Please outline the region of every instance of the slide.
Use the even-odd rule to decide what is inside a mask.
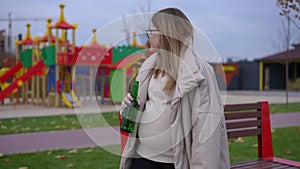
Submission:
[[[80,107],[82,105],[80,101],[77,98],[74,91],[72,89],[71,93],[63,92],[62,93],[62,97],[63,101],[67,107],[71,108],[76,107]]]
[[[16,73],[23,67],[20,61],[19,63],[14,66],[7,71],[2,75],[0,77],[0,83],[4,83],[5,82]]]
[[[0,69],[0,77],[10,69],[8,68],[4,68],[6,67]]]
[[[0,93],[0,101],[2,101],[2,100],[13,92],[14,92],[14,90],[19,88],[20,87],[26,82],[33,76],[38,72],[38,70],[42,69],[45,65],[43,61],[43,60],[40,61],[36,63],[38,64],[36,64],[30,68],[29,69],[29,70],[22,75],[13,82],[2,91]]]
[[[2,91],[10,85],[9,83],[5,82],[4,83],[0,83],[0,85],[1,91]],[[12,92],[10,93],[13,94],[17,92],[17,89],[16,89]]]

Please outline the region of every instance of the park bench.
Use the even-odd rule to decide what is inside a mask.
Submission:
[[[293,169],[300,168],[300,162],[293,161],[285,159],[274,157],[272,142],[269,107],[268,102],[257,102],[259,103],[243,104],[239,104],[225,105],[224,107],[226,123],[227,131],[228,138],[234,138],[250,136],[257,136],[257,146],[258,148],[257,159],[249,161],[231,164],[231,169]],[[126,143],[128,133],[121,131],[121,138],[122,152]]]
[[[257,136],[258,158],[254,160],[233,164],[231,166],[232,169],[285,169],[300,168],[300,162],[297,162],[285,159],[274,157],[272,142],[269,107],[268,102],[257,102],[259,103],[247,104],[241,104],[225,105],[224,112],[225,110],[225,115],[227,131],[228,138],[234,138],[250,136]]]

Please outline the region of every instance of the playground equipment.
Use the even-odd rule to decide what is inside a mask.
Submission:
[[[34,99],[34,92],[35,86],[34,79],[31,80],[31,90],[28,89],[28,83],[25,82],[29,81],[34,75],[38,75],[39,72],[42,71],[45,65],[44,65],[43,61],[39,61],[35,62],[36,61],[33,53],[35,42],[32,40],[30,32],[30,24],[27,24],[27,31],[25,39],[19,42],[18,40],[16,43],[17,47],[16,56],[16,62],[18,63],[0,77],[0,83],[5,84],[0,93],[0,101],[14,92],[16,93],[16,102],[18,102],[18,92],[15,90],[25,85],[25,88],[23,88],[23,93],[22,95],[24,99],[23,102],[27,102],[28,97],[26,96],[31,95],[31,101],[35,100]],[[10,79],[10,78],[14,77],[14,79],[11,84],[8,85],[6,81]],[[21,52],[19,57],[19,50],[20,44],[22,47]]]
[[[60,16],[57,22],[53,25],[51,25],[51,19],[48,19],[47,30],[44,36],[35,40],[37,41],[32,40],[30,32],[30,24],[27,24],[27,28],[26,37],[21,41],[16,42],[17,47],[16,54],[16,58],[17,64],[0,76],[0,82],[3,87],[0,93],[0,101],[2,100],[14,91],[22,86],[21,95],[24,103],[28,103],[29,99],[34,104],[41,104],[45,105],[46,101],[46,94],[48,97],[47,102],[49,106],[53,106],[57,107],[60,106],[62,92],[70,92],[74,97],[75,93],[72,90],[72,83],[71,73],[73,70],[74,64],[79,51],[75,46],[75,30],[78,26],[76,24],[72,25],[66,22],[63,11],[65,5],[61,4],[60,7]],[[65,36],[68,29],[73,29],[72,43],[69,43]],[[15,76],[15,80],[8,86],[6,81]],[[56,30],[56,36],[52,35],[52,29]],[[60,33],[62,38],[56,38]],[[21,73],[16,73],[21,71]]]
[[[3,80],[6,78],[4,75],[1,81],[2,81],[0,84],[0,88],[2,91],[10,85],[10,83],[4,82],[7,80]],[[6,72],[10,70],[9,68],[3,68],[1,69],[0,70],[0,75],[2,78],[2,75],[6,73]],[[16,90],[15,90],[11,93],[13,94],[8,95],[10,96],[10,101],[12,101],[15,93],[18,91]],[[6,75],[8,75],[7,73]],[[2,103],[4,103],[3,101]]]
[[[130,81],[133,75],[137,73],[141,63],[146,59],[145,55],[148,53],[139,52],[145,48],[145,46],[139,46],[136,37],[136,33],[133,33],[132,42],[130,45],[125,45],[107,48],[103,45],[99,44],[96,37],[96,31],[97,30],[93,29],[93,34],[91,42],[87,45],[83,47],[77,59],[76,66],[76,77],[81,80],[76,81],[76,85],[77,91],[82,98],[89,100],[95,97],[99,100],[101,104],[116,102],[122,102],[124,94],[128,92],[127,90]],[[99,95],[101,97],[98,99]]]
[[[11,77],[14,76],[15,73],[19,71],[22,67],[22,65],[20,61],[19,63],[14,66],[11,68],[7,70],[7,68],[3,68],[3,71],[2,69],[0,70],[4,73],[1,73],[0,80],[1,84],[2,83],[6,81]]]
[[[62,92],[62,99],[66,106],[70,108],[74,107],[78,107],[82,106],[81,102],[78,100],[73,90],[70,92],[72,93]]]
[[[56,34],[55,37],[55,46],[49,45],[45,52],[44,52],[46,57],[45,59],[49,61],[47,66],[49,66],[48,81],[48,105],[51,106],[59,107],[61,102],[62,92],[68,92],[70,93],[73,89],[73,84],[75,80],[75,75],[72,79],[72,72],[74,72],[74,65],[78,55],[80,48],[75,47],[75,31],[77,27],[77,23],[72,25],[67,22],[64,15],[64,7],[66,7],[62,4],[59,5],[60,9],[60,15],[58,20],[55,24],[50,26],[50,29],[55,29]],[[66,39],[66,35],[68,30],[72,30],[72,37],[70,42]],[[50,32],[49,34],[48,40],[51,41]],[[58,38],[60,33],[61,37],[60,39]],[[51,42],[48,43],[51,44]]]
[[[75,41],[75,32],[77,28],[77,24],[70,24],[66,21],[64,13],[64,5],[60,4],[60,14],[57,22],[51,24],[52,20],[48,18],[47,22],[45,35],[33,40],[30,33],[30,24],[27,24],[27,31],[24,39],[16,42],[16,61],[15,65],[7,69],[1,69],[0,74],[0,101],[11,95],[16,98],[16,104],[19,100],[19,95],[23,103],[29,103],[41,105],[58,107],[64,104],[68,107],[77,107],[82,105],[79,100],[90,99],[95,96],[103,103],[121,102],[125,93],[126,93],[132,76],[138,72],[138,68],[145,59],[146,52],[138,52],[146,47],[138,45],[135,32],[133,35],[131,45],[108,47],[97,42],[96,29],[93,29],[93,36],[90,44],[83,47],[76,46]],[[78,100],[75,93],[80,94]],[[56,35],[51,34],[53,29]],[[71,33],[72,36],[67,36]]]

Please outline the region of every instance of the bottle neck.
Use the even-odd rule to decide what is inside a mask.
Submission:
[[[133,84],[131,92],[131,96],[134,98],[135,101],[137,99],[138,91],[139,82],[137,81],[136,80]]]

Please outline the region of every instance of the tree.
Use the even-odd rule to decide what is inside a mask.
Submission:
[[[288,81],[289,83],[289,59],[288,52],[290,51],[291,39],[291,28],[290,23],[292,22],[299,31],[300,29],[300,28],[298,24],[300,21],[300,0],[277,0],[277,5],[281,10],[280,15],[285,17],[287,20],[287,24],[286,28],[283,24],[283,31],[282,31],[284,39],[284,45],[286,53],[285,64],[285,72],[286,96],[286,104],[290,103],[289,102],[288,100],[289,96]]]
[[[279,14],[288,18],[295,26],[299,31],[300,29],[299,23],[300,21],[300,0],[277,0],[277,5],[281,10]]]

